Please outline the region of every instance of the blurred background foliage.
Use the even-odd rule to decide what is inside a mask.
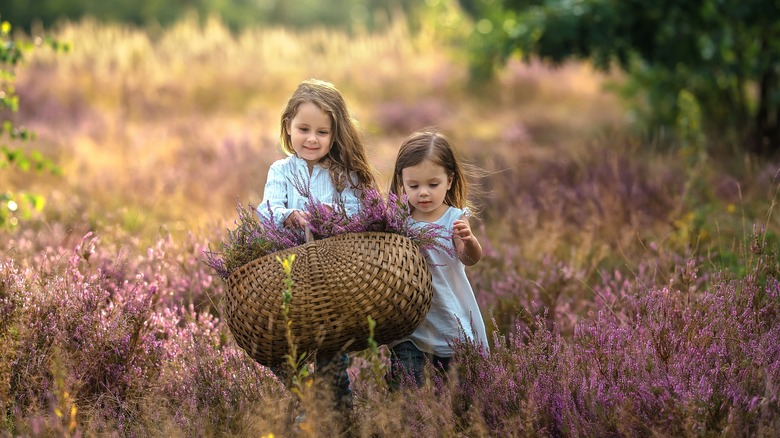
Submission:
[[[600,69],[620,68],[628,77],[618,90],[630,106],[636,129],[667,142],[687,141],[691,126],[680,127],[680,121],[688,121],[687,109],[695,105],[701,120],[690,122],[711,139],[708,148],[713,152],[775,154],[780,146],[780,5],[774,0],[748,0],[665,1],[645,0],[458,0],[459,5],[474,21],[474,30],[462,47],[471,64],[470,74],[475,83],[484,81],[511,58],[539,59],[556,65],[571,59],[587,60]],[[405,19],[413,29],[427,16],[442,14],[440,0],[324,0],[119,0],[108,2],[100,0],[5,0],[2,14],[12,24],[31,31],[37,26],[48,28],[59,22],[91,17],[103,22],[131,24],[152,28],[170,26],[193,12],[203,21],[215,15],[234,32],[254,26],[283,26],[291,28],[327,27],[350,31],[383,31],[395,19]]]
[[[740,153],[775,154],[780,146],[780,5],[774,0],[709,0],[703,1],[601,0],[457,0],[460,7],[473,20],[474,30],[468,37],[459,33],[462,54],[470,59],[470,75],[475,84],[490,79],[495,69],[514,57],[543,60],[554,65],[573,59],[585,60],[602,70],[617,68],[626,74],[626,79],[616,91],[624,97],[638,132],[671,145],[690,140],[691,123],[710,140],[707,146],[711,153]],[[91,17],[99,21],[138,25],[151,29],[170,26],[189,14],[195,14],[202,22],[216,15],[233,33],[256,26],[281,26],[297,29],[324,27],[354,32],[386,30],[395,19],[403,19],[414,29],[425,19],[445,14],[440,0],[324,0],[118,0],[107,2],[100,0],[5,0],[1,13],[12,24],[31,32],[37,27],[49,28],[63,21]],[[691,104],[696,107],[700,120],[689,120]]]
[[[16,125],[11,116],[19,110],[19,97],[16,93],[15,84],[15,67],[24,61],[25,52],[29,52],[37,45],[45,45],[55,50],[67,51],[69,47],[51,39],[39,39],[34,42],[16,42],[11,38],[12,26],[8,21],[0,21],[0,115],[2,122],[0,126],[0,172],[23,174],[28,177],[33,173],[47,172],[55,175],[60,173],[59,167],[35,149],[21,147],[35,139],[35,132],[27,129],[24,125]],[[20,220],[30,219],[34,213],[39,212],[44,208],[45,199],[42,195],[21,190],[10,190],[7,186],[0,189],[0,230],[17,226]]]
[[[629,76],[621,91],[632,103],[632,110],[644,129],[656,133],[666,129],[686,141],[690,126],[678,130],[680,118],[686,118],[691,104],[696,105],[701,115],[701,130],[710,135],[712,152],[743,151],[761,154],[776,154],[780,148],[780,4],[775,0],[706,0],[684,1],[624,0],[459,0],[460,4],[477,22],[470,53],[475,77],[483,78],[511,57],[540,58],[555,65],[573,58],[587,60],[600,69],[619,68]]]
[[[116,0],[112,1],[94,0],[5,0],[3,8],[7,20],[25,26],[29,30],[36,21],[47,28],[62,20],[76,20],[88,16],[104,22],[127,23],[143,26],[169,26],[190,13],[197,13],[199,17],[219,16],[229,28],[235,31],[251,26],[272,24],[298,28],[313,26],[324,26],[345,29],[361,29],[376,30],[387,26],[392,16],[400,13],[408,15],[425,3],[411,0],[189,0]]]

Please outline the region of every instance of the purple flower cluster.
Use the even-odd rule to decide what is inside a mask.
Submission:
[[[592,287],[590,304],[572,304],[579,317],[575,320],[552,318],[546,309],[535,309],[507,330],[494,330],[490,352],[471,342],[454,342],[453,379],[432,374],[426,386],[389,394],[382,385],[381,370],[387,366],[386,353],[353,361],[352,387],[361,403],[355,406],[361,435],[416,436],[420,434],[486,436],[773,436],[780,425],[780,277],[777,259],[758,228],[750,244],[744,274],[722,272],[705,276],[708,263],[695,258],[667,260],[657,257],[655,265],[633,270],[633,275],[604,272]],[[13,242],[25,251],[0,260],[0,404],[6,416],[0,433],[23,436],[49,435],[71,430],[66,407],[77,407],[74,435],[149,436],[166,429],[188,437],[212,430],[215,435],[292,434],[284,421],[295,401],[270,371],[257,364],[238,347],[216,309],[224,284],[212,280],[211,269],[199,260],[204,243],[163,238],[135,256],[117,256],[116,250],[89,233],[69,249],[47,244],[64,240],[57,230],[27,235],[21,229]],[[564,300],[574,301],[579,274],[556,260],[541,261],[531,283],[513,283],[545,306],[556,301],[559,314]],[[660,276],[659,266],[677,265]],[[500,269],[490,275],[500,279]],[[507,267],[504,276],[515,275]]]
[[[333,208],[321,202],[312,196],[307,181],[295,176],[292,181],[297,190],[308,199],[303,210],[309,214],[309,230],[315,240],[351,233],[372,232],[382,232],[398,234],[407,237],[426,254],[429,250],[442,251],[454,255],[452,246],[443,243],[442,239],[446,234],[446,228],[435,224],[429,224],[413,226],[411,220],[411,211],[405,196],[399,197],[391,193],[385,199],[377,189],[368,189],[363,191],[359,210],[356,214],[348,215],[344,205],[338,204]],[[258,214],[252,206],[245,207],[239,202],[237,209],[238,217],[235,222],[236,228],[228,231],[219,251],[205,251],[207,264],[223,279],[227,279],[233,271],[251,261],[269,254],[306,243],[306,231],[302,228],[290,228],[277,225],[271,207],[267,205],[265,214]]]
[[[491,436],[702,436],[728,432],[742,436],[760,436],[776,429],[780,423],[780,291],[776,256],[764,254],[765,248],[758,244],[753,269],[743,279],[722,273],[706,284],[698,284],[696,263],[685,263],[678,286],[644,287],[618,279],[609,298],[613,304],[584,317],[575,324],[573,336],[566,337],[542,315],[536,316],[531,324],[519,324],[507,333],[495,333],[490,356],[468,341],[456,343],[459,383],[455,390],[456,406],[477,406]]]
[[[261,394],[283,394],[280,384],[230,340],[228,328],[212,314],[216,309],[210,303],[221,295],[221,287],[200,260],[204,244],[194,241],[184,243],[162,238],[139,257],[128,258],[106,250],[97,237],[89,233],[72,249],[47,247],[18,260],[0,258],[0,405],[8,420],[0,429],[12,425],[24,436],[27,426],[36,437],[46,433],[33,433],[37,429],[55,431],[60,423],[45,416],[51,406],[77,406],[77,418],[82,419],[87,412],[95,435],[119,433],[125,436],[147,436],[148,432],[138,431],[139,418],[157,416],[191,435],[203,429],[205,423],[230,424],[246,404],[263,398]],[[18,237],[19,247],[30,247],[27,237]],[[154,400],[155,409],[145,408],[143,399]],[[48,239],[40,233],[34,237],[38,243]],[[38,266],[26,266],[29,260],[38,260]],[[203,418],[204,411],[212,418]]]

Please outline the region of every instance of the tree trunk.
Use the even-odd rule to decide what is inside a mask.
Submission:
[[[772,156],[777,155],[780,151],[780,102],[776,99],[775,95],[780,91],[778,81],[778,73],[773,65],[769,65],[767,69],[760,78],[759,83],[759,102],[758,110],[755,117],[755,130],[753,134],[753,140],[751,148],[754,153],[766,156]]]

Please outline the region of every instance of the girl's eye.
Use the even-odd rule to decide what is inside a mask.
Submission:
[[[411,189],[416,189],[417,187],[417,185],[409,185],[408,187]]]
[[[325,131],[320,131],[319,134],[324,136],[329,134],[329,132]]]
[[[440,184],[436,183],[432,183],[431,185],[430,183],[431,187],[435,187],[434,188],[438,186]]]

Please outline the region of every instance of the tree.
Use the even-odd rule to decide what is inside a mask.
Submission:
[[[693,97],[700,108],[704,130],[734,145],[746,145],[747,150],[762,154],[780,153],[780,2],[776,0],[459,0],[462,7],[478,23],[473,39],[472,71],[475,78],[488,76],[510,57],[518,54],[525,59],[537,57],[555,65],[569,59],[588,59],[599,69],[607,70],[615,66],[628,73],[629,87],[642,92],[647,102],[646,121],[652,126],[674,127],[680,111],[679,98],[683,91]]]
[[[34,133],[21,126],[15,126],[12,116],[18,109],[19,101],[13,85],[15,78],[14,68],[24,60],[23,53],[32,47],[32,44],[20,44],[14,41],[11,35],[11,24],[3,20],[0,25],[0,170],[25,172],[44,171],[59,173],[59,169],[37,150],[26,151],[21,145],[32,141],[35,137]],[[29,218],[33,212],[43,210],[45,197],[34,193],[1,189],[0,194],[0,230],[15,227],[22,220]],[[44,39],[54,50],[68,50],[69,46],[61,44],[54,40]]]

